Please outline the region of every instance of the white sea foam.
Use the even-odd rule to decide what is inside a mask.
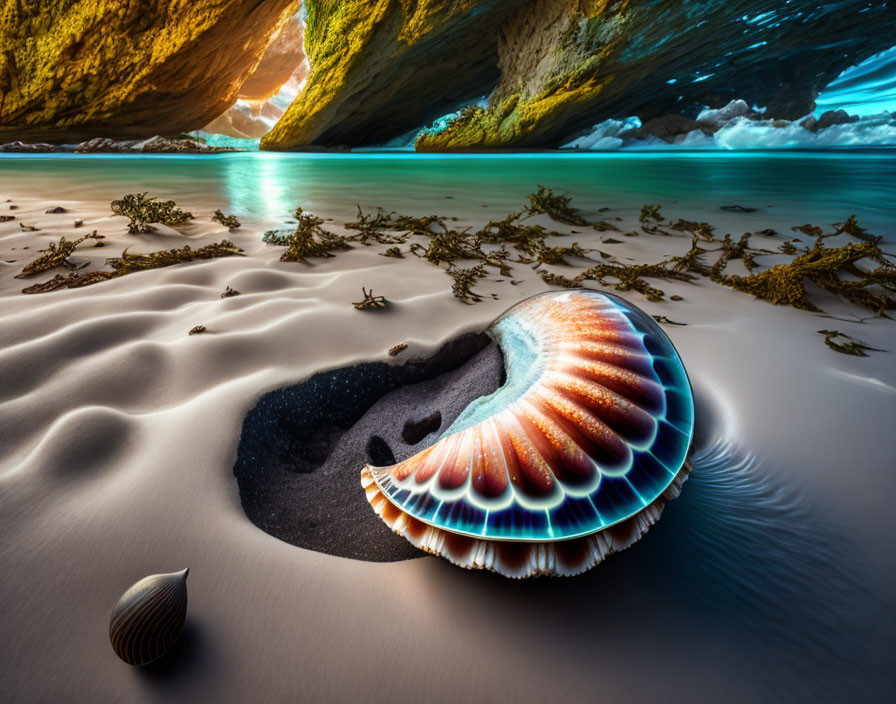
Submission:
[[[731,100],[725,107],[717,109],[706,108],[698,115],[697,120],[723,123],[739,117],[747,115],[750,111],[749,105],[742,99]]]
[[[751,119],[747,116],[752,110],[744,100],[736,100],[719,109],[704,109],[698,116],[699,121],[720,123],[720,129],[711,136],[697,130],[686,133],[669,142],[650,136],[642,140],[627,139],[624,131],[641,126],[637,118],[622,120],[607,120],[595,126],[591,132],[568,143],[562,148],[597,151],[612,151],[622,149],[717,149],[732,150],[848,147],[896,145],[896,114],[887,112],[859,118],[850,123],[835,125],[816,131],[811,131],[798,122],[764,119]]]
[[[618,135],[628,129],[635,129],[641,126],[641,121],[636,117],[630,117],[624,120],[608,119],[598,124],[587,134],[577,138],[567,144],[562,148],[602,151],[609,151],[621,148],[624,142]]]
[[[722,149],[814,148],[896,145],[896,117],[888,113],[866,117],[851,123],[836,125],[814,132],[806,129],[797,122],[790,122],[783,126],[770,120],[755,121],[744,118],[738,118],[724,125],[713,137],[715,144]]]

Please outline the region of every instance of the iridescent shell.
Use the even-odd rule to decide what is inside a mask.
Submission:
[[[392,529],[423,549],[468,568],[487,568],[515,578],[544,574],[577,574],[636,541],[658,518],[664,504],[676,496],[689,470],[688,456],[693,434],[693,397],[685,369],[672,344],[652,318],[620,298],[592,291],[579,290],[542,294],[518,304],[488,329],[503,351],[507,380],[499,390],[470,404],[434,445],[391,467],[365,467],[361,482],[373,507]]]

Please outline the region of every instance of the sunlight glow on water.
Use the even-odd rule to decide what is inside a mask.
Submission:
[[[518,210],[539,183],[571,193],[577,206],[593,213],[603,207],[636,212],[646,203],[662,203],[669,215],[713,218],[723,205],[738,204],[759,210],[743,218],[746,225],[777,220],[831,223],[855,213],[865,225],[893,237],[896,218],[892,206],[896,198],[896,149],[853,151],[801,152],[696,152],[672,153],[425,155],[401,153],[331,154],[273,153],[239,153],[220,155],[0,155],[0,195],[35,196],[64,199],[109,201],[129,192],[149,191],[151,195],[175,198],[186,207],[220,207],[240,215],[283,220],[298,206],[328,217],[355,218],[358,204],[421,215],[437,213],[484,219]]]

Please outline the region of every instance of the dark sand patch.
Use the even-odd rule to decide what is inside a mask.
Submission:
[[[433,357],[396,366],[381,362],[361,364],[318,374],[298,385],[265,394],[244,420],[235,468],[242,506],[250,520],[262,530],[290,544],[336,556],[380,562],[410,559],[424,554],[390,531],[369,506],[360,483],[360,471],[366,463],[385,465],[404,460],[435,442],[472,400],[496,390],[504,381],[503,359],[499,347],[484,334],[466,335],[447,344]]]

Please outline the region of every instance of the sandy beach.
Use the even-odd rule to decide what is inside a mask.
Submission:
[[[579,578],[513,582],[494,575],[460,570],[432,556],[392,563],[351,560],[294,547],[267,534],[246,519],[233,470],[243,420],[264,393],[301,382],[317,372],[372,360],[396,364],[431,355],[453,337],[483,330],[514,303],[550,288],[529,265],[514,266],[515,286],[494,273],[475,287],[485,300],[468,306],[452,297],[449,278],[421,258],[383,258],[380,247],[359,247],[306,265],[278,261],[283,248],[262,244],[261,233],[281,222],[250,215],[234,233],[209,218],[222,203],[178,201],[197,218],[182,228],[132,236],[105,200],[66,200],[23,192],[6,182],[0,203],[16,220],[0,223],[0,555],[5,566],[1,682],[4,701],[462,701],[622,700],[629,701],[885,700],[893,694],[896,639],[892,426],[896,405],[896,323],[818,293],[823,314],[778,307],[710,282],[658,282],[668,299],[654,304],[633,291],[619,294],[648,312],[686,325],[664,325],[691,376],[699,412],[693,476],[644,540]],[[144,575],[190,568],[188,625],[173,657],[140,671],[116,659],[108,641],[109,610],[125,588]],[[48,242],[94,230],[105,236],[102,249],[83,244],[73,257],[97,268],[105,257],[232,240],[246,256],[180,264],[77,289],[23,296],[17,273]],[[561,225],[539,215],[535,221],[570,233],[569,240],[622,262],[653,261],[686,252],[691,237],[621,236]],[[860,358],[835,353],[816,331],[833,327],[879,350]],[[383,313],[355,310],[363,285],[392,303]],[[736,212],[711,215],[719,233],[750,230]],[[635,210],[610,211],[621,231],[639,228]],[[482,226],[488,217],[464,211],[457,226]],[[341,232],[342,214],[316,211],[334,231]],[[763,224],[789,234],[793,222],[769,218]],[[578,260],[556,271],[569,275],[590,265]],[[394,359],[386,351],[404,341],[409,348]],[[755,240],[776,249],[783,239]],[[242,295],[221,299],[228,285]],[[362,492],[359,480],[343,490]],[[690,216],[668,205],[669,215]]]
[[[624,0],[157,0],[18,0],[0,8],[0,703],[467,704],[569,702],[628,704],[895,704],[896,685],[896,3],[855,0]]]

